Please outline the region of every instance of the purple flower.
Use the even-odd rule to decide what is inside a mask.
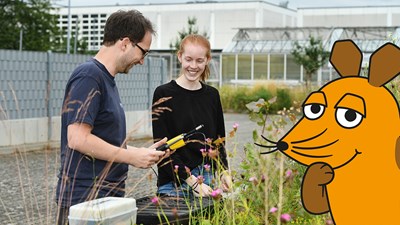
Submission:
[[[213,190],[211,194],[211,196],[212,198],[217,200],[221,198],[222,196],[223,191],[220,189],[215,189],[217,190]]]
[[[280,218],[282,223],[283,221],[285,223],[290,221],[291,220],[291,216],[289,214],[285,213],[286,214],[282,214]]]
[[[326,225],[330,225],[334,224],[332,220],[331,219],[327,219],[329,220],[326,220]]]
[[[261,177],[261,182],[264,182],[265,180],[265,176],[263,174]]]
[[[269,211],[270,213],[274,213],[277,212],[278,208],[274,207],[272,207]]]
[[[204,181],[204,177],[201,175],[200,174],[197,178],[197,181],[200,186]]]
[[[199,152],[201,152],[203,157],[206,157],[207,155],[207,150],[203,148],[199,150],[201,151]]]
[[[172,213],[174,217],[174,218],[178,218],[179,217],[178,213],[178,209],[175,207],[173,208],[172,209]]]
[[[190,177],[191,173],[190,167],[189,169],[186,165],[185,168],[185,170],[188,175],[189,175]]]
[[[175,165],[174,168],[174,172],[177,173],[178,173],[179,165]]]
[[[236,129],[240,126],[239,125],[236,121],[233,125],[233,129],[236,130],[238,130]]]
[[[151,201],[152,203],[158,206],[159,205],[159,201],[158,196],[157,198],[156,196],[152,198]]]
[[[250,177],[249,180],[251,182],[255,185],[259,184],[258,183],[258,179],[255,177]]]
[[[290,178],[291,177],[293,173],[292,170],[288,169],[286,172],[286,178]]]

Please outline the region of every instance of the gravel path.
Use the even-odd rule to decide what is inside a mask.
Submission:
[[[49,225],[54,224],[54,217],[56,206],[54,202],[56,178],[57,171],[59,167],[59,153],[57,149],[52,151],[33,152],[7,155],[0,155],[0,224],[5,225],[17,225],[44,224]],[[234,157],[230,161],[231,168],[235,168],[241,160],[243,147],[245,143],[252,142],[251,135],[253,130],[257,128],[255,124],[249,120],[247,115],[243,114],[225,114],[225,120],[227,133],[232,130],[232,126],[236,121],[239,125],[236,137],[227,140],[227,150],[231,152]],[[127,190],[127,197],[139,198],[148,195],[154,194],[156,189],[156,176],[152,169],[138,169],[130,166],[129,177],[126,184]],[[150,145],[151,141],[142,141],[135,144],[146,146]]]

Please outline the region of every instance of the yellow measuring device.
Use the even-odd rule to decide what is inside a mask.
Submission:
[[[200,125],[191,131],[187,133],[183,133],[167,141],[166,144],[163,145],[156,148],[157,150],[164,151],[168,149],[175,150],[185,145],[186,144],[185,142],[187,138],[203,127],[204,127],[204,125]]]

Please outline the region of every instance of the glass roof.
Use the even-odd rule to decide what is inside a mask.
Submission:
[[[239,29],[233,39],[223,50],[224,53],[290,53],[295,42],[303,43],[307,43],[310,36],[321,38],[323,40],[325,49],[329,52],[335,40],[346,39],[352,39],[364,53],[370,53],[374,51],[386,42],[392,42],[396,44],[400,44],[400,27],[332,27],[334,28],[324,27],[280,28],[264,27],[266,28],[237,28]]]

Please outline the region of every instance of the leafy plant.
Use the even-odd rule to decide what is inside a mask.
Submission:
[[[317,38],[310,36],[309,38],[309,42],[305,44],[301,44],[297,41],[294,43],[294,47],[291,53],[293,56],[296,63],[303,66],[306,74],[306,86],[308,90],[310,88],[312,75],[322,66],[326,63],[329,57],[329,52],[325,51],[323,46],[323,42],[321,38]]]
[[[173,51],[177,51],[179,48],[180,44],[184,37],[185,37],[190,34],[199,34],[199,30],[197,26],[197,18],[195,17],[189,17],[187,21],[188,29],[187,27],[187,31],[184,27],[181,31],[178,31],[178,36],[175,40],[170,42],[170,47]],[[208,35],[205,31],[201,34],[208,39]]]
[[[281,88],[276,88],[269,86],[256,86],[253,88],[240,86],[240,87],[227,86],[223,86],[220,90],[221,100],[223,107],[224,111],[231,112],[248,113],[249,109],[245,106],[250,102],[254,102],[260,99],[270,99],[274,96],[276,96],[275,104],[271,105],[271,107],[261,109],[262,113],[275,114],[280,110],[286,108],[290,108],[292,105],[293,98],[297,98],[295,95],[298,93],[291,94],[293,91],[293,89]]]
[[[51,13],[52,8],[50,0],[29,0],[25,1],[3,0],[0,3],[2,10],[0,10],[0,26],[2,29],[0,36],[0,49],[20,49],[20,41],[22,41],[22,49],[27,50],[44,51],[51,50],[58,33],[57,22],[57,15]]]
[[[212,196],[214,199],[214,210],[210,213],[207,208],[204,209],[205,213],[190,216],[191,224],[197,225],[220,224],[234,225],[261,224],[279,224],[288,223],[293,224],[316,225],[329,224],[331,221],[329,215],[312,215],[305,211],[302,205],[300,195],[300,189],[303,175],[306,169],[305,167],[292,161],[276,150],[269,150],[266,148],[261,148],[251,143],[245,144],[245,155],[238,168],[231,168],[231,173],[234,177],[233,192],[226,195],[222,202],[220,193]],[[264,145],[274,145],[274,143],[269,143],[259,137],[262,135],[271,140],[278,140],[286,131],[291,126],[297,121],[299,109],[296,103],[291,109],[279,111],[278,115],[273,116],[265,114],[276,102],[277,97],[273,97],[267,101],[260,99],[256,102],[251,102],[245,106],[250,110],[249,118],[262,127],[260,135],[258,129],[253,131],[253,136],[254,142]],[[233,129],[229,134],[227,138],[232,139],[236,139],[236,132],[238,128],[239,124],[234,124]],[[236,154],[236,150],[228,152],[228,155]],[[266,156],[261,153],[270,151]]]

